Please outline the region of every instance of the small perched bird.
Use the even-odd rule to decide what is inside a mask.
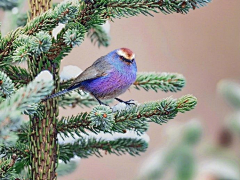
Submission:
[[[97,99],[100,104],[104,104],[101,100],[114,98],[120,102],[123,102],[127,104],[133,104],[129,101],[124,101],[118,98],[117,97],[123,93],[135,82],[136,78],[137,68],[135,60],[135,55],[130,49],[126,48],[121,48],[113,51],[106,55],[101,57],[95,61],[92,65],[83,71],[73,82],[70,87],[64,90],[50,96],[46,98],[46,100],[62,95],[71,91],[77,88],[88,92]]]

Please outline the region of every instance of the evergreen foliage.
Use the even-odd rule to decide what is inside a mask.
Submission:
[[[1,0],[0,3],[0,8],[2,8],[4,10],[10,10],[15,7],[17,6],[17,0]]]
[[[224,98],[231,107],[233,107],[234,111],[230,114],[228,115],[226,119],[227,129],[229,129],[236,133],[238,136],[240,133],[240,113],[239,109],[240,105],[240,85],[238,81],[234,80],[226,79],[222,79],[218,84],[218,90],[219,92]]]
[[[87,35],[90,39],[93,44],[98,44],[98,47],[103,46],[105,47],[109,46],[110,42],[110,37],[108,35],[100,25],[96,25],[94,26],[88,31]]]
[[[92,155],[103,156],[101,150],[111,154],[122,155],[127,153],[134,156],[146,151],[148,145],[145,139],[125,137],[109,140],[88,137],[90,131],[96,134],[103,133],[125,133],[129,131],[135,131],[139,136],[147,131],[150,121],[162,125],[179,114],[194,109],[198,101],[193,95],[187,95],[178,99],[168,98],[162,100],[135,105],[125,106],[121,103],[111,108],[107,106],[100,105],[88,94],[78,91],[67,94],[59,98],[52,99],[45,102],[41,101],[48,95],[66,88],[74,79],[60,82],[59,71],[61,60],[71,52],[72,48],[81,44],[86,34],[95,45],[108,47],[110,38],[102,26],[108,19],[112,21],[116,18],[130,17],[140,15],[153,16],[153,13],[176,13],[185,14],[210,2],[210,0],[111,0],[88,0],[82,1],[74,0],[61,2],[52,9],[50,0],[30,0],[30,17],[27,23],[10,32],[5,36],[0,36],[0,140],[1,147],[0,179],[20,177],[34,179],[56,179],[57,160],[59,159],[67,163],[75,156],[86,158]],[[185,85],[185,79],[182,75],[174,73],[138,73],[137,80],[132,86],[139,90],[143,89],[147,91],[151,89],[155,91],[174,92],[180,91]],[[87,106],[92,108],[91,112],[84,112],[68,117],[58,117],[60,107],[73,107],[77,105],[81,107]],[[0,2],[0,7],[6,10],[15,6],[15,1],[5,0]],[[66,25],[59,33],[56,39],[52,37],[52,31],[61,23]],[[73,143],[64,142],[60,145],[57,141],[57,134],[64,139],[78,137]],[[27,62],[29,68],[25,69],[17,65],[23,62]],[[28,115],[30,120],[24,123],[22,121],[22,114]],[[27,168],[29,173],[24,173]]]
[[[195,175],[197,165],[197,161],[195,148],[198,144],[202,137],[203,131],[201,124],[197,120],[192,120],[184,125],[181,129],[176,130],[174,134],[169,138],[168,142],[174,141],[174,143],[168,143],[168,145],[164,147],[160,147],[154,154],[154,160],[151,158],[148,159],[148,163],[145,163],[139,176],[138,179],[142,180],[149,179],[153,180],[166,179],[169,169],[171,172],[171,179],[188,180],[195,179],[194,175]]]

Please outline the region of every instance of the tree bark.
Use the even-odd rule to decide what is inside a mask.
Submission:
[[[31,158],[31,168],[30,172],[32,180],[53,180],[57,179],[56,172],[57,154],[58,150],[57,139],[57,132],[56,128],[57,122],[57,117],[59,113],[58,104],[58,99],[54,98],[42,103],[43,108],[42,112],[43,116],[41,117],[37,116],[37,115],[30,117],[31,124],[30,128],[31,134],[30,138]],[[54,81],[55,89],[52,93],[58,92],[59,88],[59,63],[54,62],[48,59],[43,55],[38,58],[33,58],[29,60],[28,65],[29,70],[33,78],[39,73],[43,70],[48,70],[52,73]],[[51,0],[29,0],[30,4],[31,12],[30,18],[32,19],[37,16],[51,8]]]
[[[31,19],[35,18],[34,17],[38,16],[44,12],[51,8],[52,0],[29,0],[30,8],[31,15]]]

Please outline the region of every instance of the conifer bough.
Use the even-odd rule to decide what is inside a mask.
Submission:
[[[30,0],[30,18],[25,26],[20,27],[4,36],[0,35],[0,114],[1,118],[0,125],[0,151],[1,155],[0,164],[0,179],[26,178],[39,180],[56,179],[56,171],[58,159],[68,162],[75,156],[86,158],[91,155],[102,156],[102,151],[119,155],[127,153],[131,155],[138,155],[147,150],[147,142],[143,139],[129,137],[110,140],[87,138],[90,131],[96,134],[103,133],[125,133],[129,131],[135,131],[139,136],[148,130],[149,122],[160,124],[165,123],[177,115],[193,109],[197,103],[197,99],[191,95],[187,95],[178,99],[168,98],[158,101],[144,103],[140,105],[112,109],[106,106],[97,106],[93,98],[87,94],[82,94],[78,92],[69,93],[62,97],[49,100],[43,104],[38,102],[46,96],[66,88],[71,82],[71,80],[60,82],[59,71],[61,60],[76,46],[81,44],[86,34],[90,38],[92,43],[101,46],[108,46],[110,38],[101,26],[108,20],[119,18],[136,16],[142,14],[150,17],[155,13],[161,12],[165,14],[174,13],[186,14],[190,10],[205,6],[211,0],[89,0],[81,1],[75,0],[62,2],[51,9],[51,0]],[[185,85],[185,79],[181,74],[173,73],[138,73],[136,81],[132,86],[138,90],[143,89],[147,91],[151,89],[155,91],[174,92],[180,91]],[[58,118],[59,106],[66,107],[75,105],[91,107],[95,106],[90,113],[84,112],[68,117]],[[53,76],[51,83],[43,81],[39,83],[33,79],[43,70],[48,70]],[[78,137],[73,143],[64,143],[59,145],[57,141],[57,134],[64,138]],[[0,2],[0,8],[9,9],[15,6],[14,1],[5,0]],[[61,23],[66,25],[54,39],[51,35],[52,30]],[[21,114],[27,114],[31,120],[22,125]],[[26,61],[29,69],[18,67],[17,63]]]

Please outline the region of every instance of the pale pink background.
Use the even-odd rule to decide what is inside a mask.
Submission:
[[[80,47],[74,49],[62,62],[62,66],[69,65],[76,65],[83,69],[89,66],[99,57],[117,48],[123,47],[127,47],[133,50],[136,54],[136,59],[139,72],[146,71],[175,72],[183,74],[187,80],[186,86],[181,93],[167,93],[162,92],[156,93],[152,91],[147,93],[143,90],[139,91],[133,89],[120,97],[125,100],[134,99],[140,102],[155,100],[171,96],[177,98],[186,94],[194,94],[198,99],[198,104],[195,110],[179,115],[168,123],[161,126],[152,123],[147,133],[150,137],[149,147],[147,152],[138,157],[124,156],[106,155],[102,158],[98,158],[93,156],[87,159],[82,159],[79,166],[75,172],[70,175],[57,178],[60,180],[66,179],[77,180],[81,179],[92,180],[128,180],[133,179],[137,176],[140,166],[148,155],[158,148],[165,145],[166,139],[166,130],[170,129],[174,122],[186,122],[194,118],[199,118],[204,127],[205,138],[210,142],[215,140],[219,131],[222,126],[225,117],[231,110],[226,104],[224,100],[216,92],[216,88],[218,81],[224,78],[234,78],[239,80],[240,76],[240,13],[239,9],[240,5],[240,0],[215,0],[206,7],[195,10],[186,15],[177,14],[163,15],[162,13],[156,14],[154,18],[141,16],[130,18],[116,19],[114,23],[111,23],[111,45],[107,48],[99,48],[92,45],[87,38]],[[83,111],[79,108],[73,109],[61,110],[60,115],[71,115]]]

